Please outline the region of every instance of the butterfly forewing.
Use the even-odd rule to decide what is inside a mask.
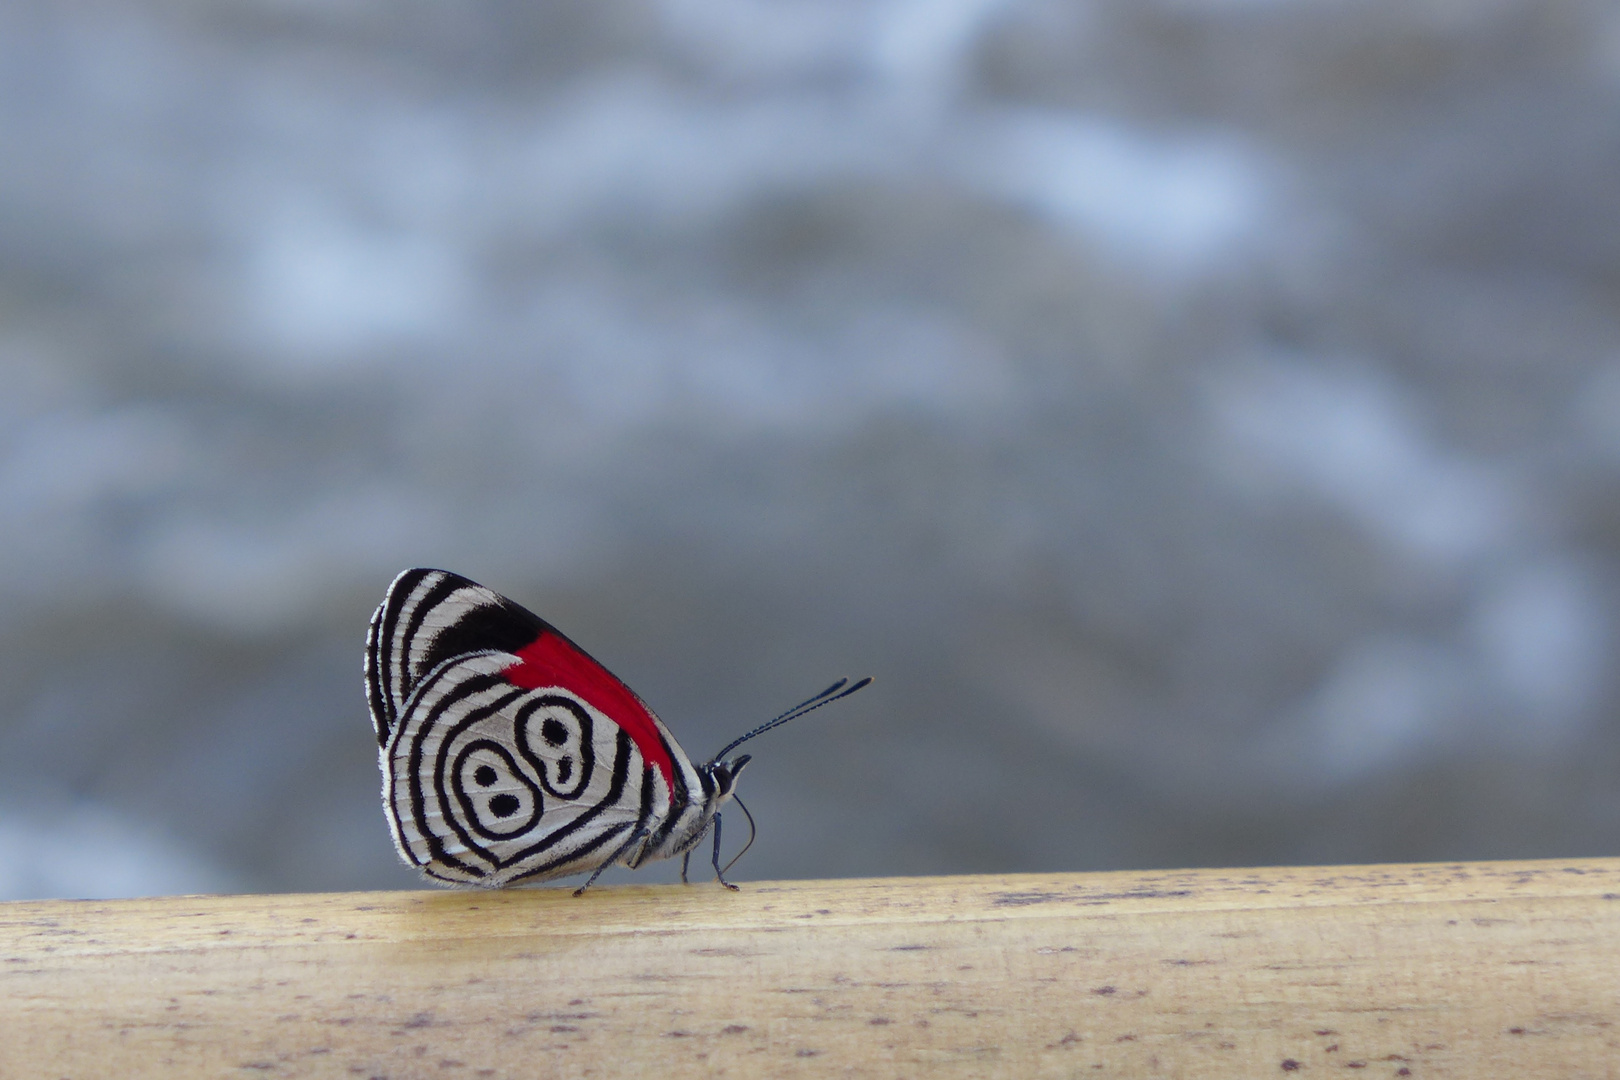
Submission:
[[[541,619],[498,594],[463,577],[438,570],[416,569],[399,574],[373,617],[367,639],[366,674],[371,711],[380,746],[384,744],[415,685],[438,664],[461,654],[491,650],[514,653],[537,640],[551,628]]]

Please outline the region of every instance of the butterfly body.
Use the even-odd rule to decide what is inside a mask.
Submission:
[[[652,860],[688,855],[713,829],[748,757],[694,764],[658,717],[629,688],[553,627],[522,607],[467,579],[441,570],[412,569],[396,578],[370,623],[365,668],[368,698],[378,745],[385,813],[400,856],[434,880],[450,885],[497,886],[537,882],[621,864],[634,868]]]

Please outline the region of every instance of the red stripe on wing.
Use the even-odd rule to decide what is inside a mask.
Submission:
[[[574,693],[615,722],[633,739],[645,760],[660,769],[669,790],[673,792],[673,763],[650,712],[637,696],[610,672],[561,635],[549,630],[518,652],[519,662],[504,669],[504,677],[517,687],[533,689],[556,686]]]

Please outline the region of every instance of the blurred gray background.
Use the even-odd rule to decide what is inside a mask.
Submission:
[[[695,758],[842,674],[878,676],[868,692],[760,740],[742,788],[762,832],[736,878],[1617,854],[1620,830],[1620,7],[1559,0],[690,0],[397,4],[360,0],[74,3],[12,0],[0,17],[0,897],[412,887],[385,830],[359,671],[365,622],[395,572],[418,563],[461,571],[539,611],[612,667],[659,711]]]

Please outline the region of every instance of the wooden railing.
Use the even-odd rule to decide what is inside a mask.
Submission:
[[[1620,859],[1563,861],[753,883],[734,894],[710,885],[598,888],[576,900],[567,889],[208,897],[0,904],[0,1077],[611,1077],[1262,1077],[1287,1073],[1352,1077],[1620,1077]]]

